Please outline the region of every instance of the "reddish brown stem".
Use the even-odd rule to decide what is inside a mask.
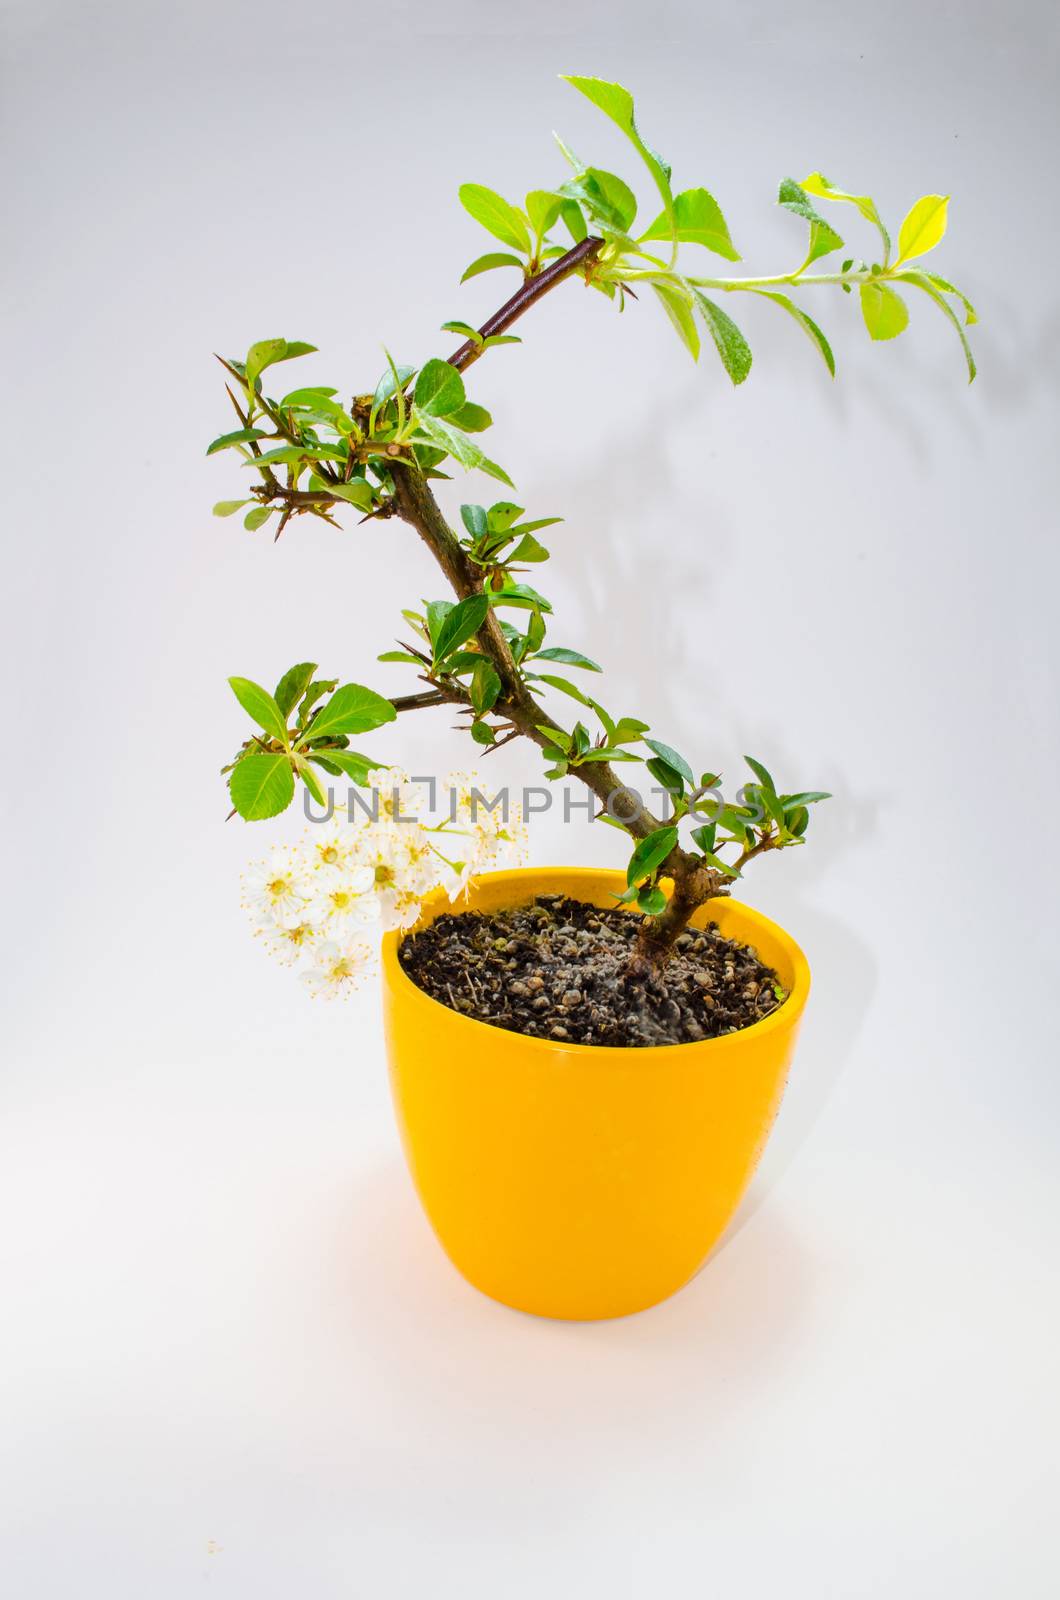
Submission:
[[[479,341],[469,339],[447,360],[462,372],[484,353],[483,341],[492,336],[503,333],[539,299],[567,277],[593,259],[602,246],[604,240],[590,235],[578,243],[542,271],[527,279],[511,298],[483,324],[479,331]]]

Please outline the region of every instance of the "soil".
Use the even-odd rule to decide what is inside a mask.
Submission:
[[[638,1047],[694,1042],[737,1031],[772,1013],[785,997],[775,973],[762,963],[753,949],[722,936],[715,924],[681,933],[666,968],[642,981],[627,973],[641,918],[620,909],[602,909],[562,895],[542,894],[531,903],[486,915],[476,912],[441,915],[425,930],[406,936],[398,956],[409,978],[430,996],[454,1010],[493,1026],[562,1043]]]

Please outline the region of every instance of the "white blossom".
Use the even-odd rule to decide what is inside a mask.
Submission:
[[[313,966],[300,973],[303,982],[315,998],[332,998],[349,993],[373,961],[374,948],[371,942],[361,936],[341,941],[326,940],[315,948]]]
[[[437,820],[430,818],[424,786],[413,784],[404,771],[390,767],[377,779],[375,810],[371,790],[366,805],[374,817],[356,809],[352,818],[339,814],[325,824],[314,824],[295,846],[274,849],[266,860],[252,864],[244,876],[244,902],[268,951],[287,966],[308,963],[300,974],[313,995],[340,995],[352,988],[356,978],[373,962],[380,930],[405,930],[418,920],[425,896],[442,887],[453,901],[466,893],[474,876],[504,862],[517,862],[525,858],[526,830],[518,806],[488,808],[474,792],[487,793],[478,774],[467,771],[451,773],[441,786]]]
[[[263,861],[252,863],[244,875],[244,903],[256,922],[284,927],[303,921],[311,896],[311,889],[307,864],[297,851],[287,848],[277,848]]]

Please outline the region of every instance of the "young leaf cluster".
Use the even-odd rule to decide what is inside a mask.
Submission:
[[[358,684],[316,679],[316,663],[298,663],[283,675],[272,694],[249,678],[233,677],[228,680],[233,693],[258,730],[251,734],[226,769],[232,806],[246,821],[273,817],[287,808],[294,796],[296,779],[300,780],[315,800],[323,804],[325,799],[315,768],[361,785],[380,763],[349,748],[350,736],[372,731],[397,716],[392,702]]]

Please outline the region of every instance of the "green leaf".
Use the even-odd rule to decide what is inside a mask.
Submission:
[[[371,486],[363,479],[353,479],[344,483],[328,483],[326,491],[367,512],[375,508]]]
[[[899,335],[907,327],[909,316],[908,309],[900,296],[887,286],[878,282],[865,282],[860,287],[860,301],[864,322],[871,338],[875,341],[889,340]]]
[[[937,289],[954,296],[961,302],[965,312],[965,325],[975,324],[978,320],[978,316],[974,307],[968,298],[953,284],[937,273],[923,271],[922,276],[928,279]]]
[[[376,659],[381,662],[410,664],[416,666],[422,666],[422,662],[415,656],[405,651],[388,651],[378,655]]]
[[[732,244],[727,224],[715,199],[705,188],[695,188],[675,195],[673,204],[677,239],[681,242],[696,243],[731,261],[739,261],[741,257]],[[641,237],[641,242],[671,239],[671,229],[668,215],[664,209]]]
[[[713,851],[716,839],[716,823],[709,823],[693,829],[691,835],[698,848],[704,853]]]
[[[637,906],[644,914],[655,916],[660,914],[665,910],[667,903],[667,898],[663,891],[656,887],[646,887],[638,892],[636,899]]]
[[[456,602],[447,599],[425,602],[426,617],[428,632],[432,647],[432,652],[436,650],[437,639],[445,619],[453,608]]]
[[[317,669],[317,663],[300,663],[287,670],[279,682],[274,693],[274,700],[284,719],[289,717],[295,706],[305,693],[313,679],[313,674]]]
[[[744,381],[751,370],[752,360],[751,350],[742,332],[728,314],[699,290],[694,289],[695,303],[708,330],[724,366],[734,385],[738,385]]]
[[[547,234],[559,218],[563,204],[563,196],[551,191],[534,190],[528,193],[525,198],[525,207],[535,234],[540,238]]]
[[[587,225],[579,205],[575,201],[565,200],[561,208],[561,218],[576,245],[587,237],[588,231]]]
[[[475,259],[467,268],[460,279],[461,284],[482,273],[506,266],[514,266],[522,270],[523,262],[516,256],[503,253],[486,253]]]
[[[398,364],[388,368],[380,378],[373,395],[372,409],[373,414],[388,400],[394,396],[396,387],[395,380],[403,387],[414,374],[416,370],[413,366]]]
[[[593,700],[583,696],[596,714],[605,731],[608,746],[613,747],[621,742],[617,739],[618,726],[603,706]],[[573,685],[567,684],[568,691],[573,690]],[[566,683],[562,678],[559,682]],[[582,691],[577,691],[579,695]]]
[[[667,858],[678,842],[678,829],[671,824],[654,831],[638,842],[631,856],[627,869],[627,885],[632,886],[652,876]]]
[[[819,172],[814,172],[802,181],[801,188],[807,194],[837,202],[851,203],[857,208],[861,215],[878,229],[882,240],[885,260],[889,254],[891,246],[889,235],[880,217],[875,203],[870,196],[857,195],[840,190]]]
[[[505,559],[506,563],[523,562],[539,562],[547,560],[550,552],[543,546],[530,534],[525,534],[519,541],[515,548],[509,552]]]
[[[549,738],[558,749],[565,753],[569,752],[573,742],[571,736],[566,732],[551,725],[537,725],[537,731]]]
[[[594,702],[573,684],[560,676],[545,674],[527,674],[535,680],[545,683],[558,690],[567,694],[585,706],[595,709]]]
[[[303,424],[314,421],[333,428],[344,434],[348,434],[354,430],[353,420],[340,404],[322,394],[309,390],[296,391],[279,404],[280,411],[294,411],[298,413],[298,421]]]
[[[414,397],[419,413],[439,417],[446,417],[463,405],[466,398],[463,381],[458,371],[446,361],[434,358],[427,361],[419,373],[415,386]]]
[[[805,192],[793,179],[787,178],[781,182],[778,195],[778,203],[786,209],[808,221],[810,225],[810,238],[808,252],[804,266],[841,247],[844,241],[828,224],[811,205]]]
[[[434,664],[440,663],[469,639],[482,627],[489,610],[489,601],[485,594],[475,594],[459,602],[447,613],[439,628],[434,648]]]
[[[294,796],[294,779],[288,757],[283,754],[252,753],[243,756],[235,765],[229,779],[229,792],[236,811],[246,820],[261,820],[277,815],[286,809]]]
[[[835,360],[830,344],[822,330],[790,297],[778,292],[763,290],[754,290],[754,292],[776,303],[786,310],[807,335],[820,353],[831,375],[835,377]]]
[[[221,450],[243,443],[248,443],[267,436],[261,429],[246,427],[220,436],[212,441],[205,452],[208,456]]]
[[[910,210],[900,226],[898,242],[899,264],[929,252],[939,244],[946,232],[947,220],[948,196],[929,194],[918,200]]]
[[[560,75],[570,84],[587,98],[615,123],[630,141],[647,167],[663,199],[668,216],[673,220],[673,200],[670,182],[670,167],[642,141],[635,121],[633,96],[622,85],[597,78],[572,75]]]
[[[618,722],[611,737],[613,743],[620,744],[639,741],[641,735],[648,731],[650,725],[635,718],[621,717]]]
[[[617,175],[598,168],[586,168],[573,179],[563,185],[562,193],[565,198],[578,202],[605,228],[624,234],[628,232],[635,219],[637,208],[636,198],[629,186]]]
[[[450,414],[450,421],[465,432],[480,432],[492,426],[493,418],[487,409],[471,401],[467,401]]]
[[[312,708],[322,696],[331,692],[336,686],[338,680],[315,680],[310,683],[303,696],[299,706],[298,721],[299,727],[304,727]]]
[[[294,465],[304,461],[323,460],[345,463],[347,455],[333,446],[307,443],[303,445],[288,445],[278,446],[252,461],[245,462],[244,466],[253,469],[268,465],[283,464]]]
[[[977,370],[971,347],[959,318],[932,281],[930,275],[918,270],[910,269],[901,274],[899,281],[912,284],[928,294],[949,320],[957,333],[963,349],[969,374],[969,383],[975,379]]]
[[[238,701],[256,723],[268,733],[284,743],[288,743],[286,720],[273,696],[265,689],[251,680],[240,677],[229,677],[228,682]]]
[[[525,609],[536,609],[549,614],[552,609],[550,602],[527,584],[506,584],[503,589],[489,591],[489,602],[494,608],[508,606]]]
[[[468,533],[475,539],[481,538],[487,532],[487,514],[483,506],[472,504],[462,504],[460,508],[461,518]]]
[[[481,450],[463,430],[435,415],[421,412],[417,405],[416,417],[419,428],[436,445],[450,455],[461,465],[468,469],[483,465],[485,458]]]
[[[561,523],[564,519],[560,517],[548,517],[517,524],[509,529],[512,535],[521,535],[538,531],[543,528]]]
[[[691,788],[695,788],[695,779],[690,767],[683,757],[675,750],[664,743],[650,739],[645,739],[644,743],[664,762],[684,779]]]
[[[797,838],[801,838],[805,833],[809,820],[809,812],[805,806],[798,806],[784,812],[787,831]]]
[[[755,758],[745,755],[744,760],[759,781],[765,794],[776,797],[776,791],[774,781],[768,770],[759,762]]]
[[[318,754],[311,754],[310,759],[321,761],[325,759],[356,784],[365,785],[368,781],[369,773],[382,767],[383,763],[350,750],[338,749],[329,749]]]
[[[252,389],[261,371],[271,364],[283,358],[288,343],[282,337],[254,342],[248,351],[244,368],[247,385]]]
[[[258,376],[270,365],[316,351],[317,347],[302,341],[288,341],[284,339],[271,339],[258,342],[251,346],[247,354],[245,369],[246,381],[249,387],[253,388]]]
[[[513,481],[506,471],[496,463],[484,455],[477,464],[479,470],[488,476],[514,489],[515,487]]]
[[[779,796],[786,810],[792,807],[803,807],[832,798],[832,793],[823,791],[809,791],[793,794],[787,794]]]
[[[656,757],[644,762],[648,770],[656,779],[659,785],[671,794],[678,796],[683,795],[684,785],[682,775],[667,762],[660,758]]]
[[[216,503],[213,508],[213,515],[219,517],[226,517],[232,515],[243,507],[253,502],[244,498],[243,500],[229,500]]]
[[[493,504],[489,509],[487,515],[488,528],[491,533],[500,533],[508,531],[519,517],[523,514],[524,508],[513,503],[502,501]]]
[[[537,662],[550,661],[562,664],[580,667],[585,670],[602,672],[602,667],[594,661],[575,650],[565,647],[558,647],[554,646],[537,651],[534,658]]]
[[[480,652],[472,648],[465,650],[457,650],[446,657],[446,671],[458,675],[473,672],[475,668],[484,658]]]
[[[463,336],[465,340],[470,340],[476,343],[481,343],[482,337],[478,330],[465,321],[455,319],[444,322],[441,326],[442,330],[457,333]]]
[[[698,360],[700,341],[691,306],[688,296],[676,287],[673,282],[654,282],[652,286],[677,333],[692,355],[694,359]]]
[[[472,706],[476,713],[481,714],[489,711],[495,703],[501,691],[500,679],[492,663],[482,657],[476,664],[473,672],[469,690]]]
[[[279,403],[279,409],[284,410],[305,406],[311,409],[317,409],[322,401],[332,400],[338,392],[335,388],[320,386],[312,387],[302,387],[290,392]]]
[[[518,343],[522,342],[521,337],[519,336],[504,334],[497,334],[486,337],[483,341],[482,348],[485,350],[493,347]]]
[[[504,244],[515,250],[530,255],[531,243],[525,220],[519,211],[501,196],[487,187],[475,184],[463,184],[458,191],[460,201],[472,217]]]
[[[525,652],[532,654],[540,648],[544,641],[546,630],[543,614],[539,608],[534,608],[528,621],[525,639]]]
[[[327,806],[327,799],[318,779],[306,759],[298,761],[298,775],[309,791],[313,799],[321,806]]]
[[[476,720],[471,724],[470,731],[472,738],[481,745],[488,746],[495,743],[496,736],[492,728],[484,722]]]
[[[308,737],[314,739],[336,734],[355,734],[371,730],[395,719],[396,713],[391,702],[363,686],[350,683],[335,690],[328,701],[317,714],[310,726]]]

